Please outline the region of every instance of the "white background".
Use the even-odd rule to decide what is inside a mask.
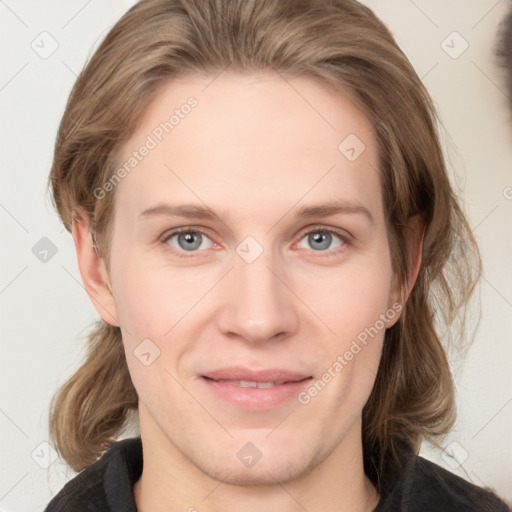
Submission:
[[[45,192],[58,124],[75,77],[113,23],[134,3],[127,0],[50,0],[43,2],[23,0],[1,0],[0,4],[2,73],[0,79],[1,124],[0,261],[1,354],[0,365],[0,509],[6,511],[39,511],[73,474],[59,458],[45,470],[37,462],[44,465],[52,451],[48,445],[47,416],[49,401],[56,389],[80,364],[86,331],[97,316],[81,284],[71,236],[63,228]],[[497,28],[511,4],[503,0],[369,0],[365,2],[386,22],[433,97],[444,126],[443,136],[452,173],[463,189],[464,204],[484,258],[484,272],[481,286],[482,318],[474,344],[464,363],[453,357],[458,393],[459,420],[454,431],[443,442],[447,452],[424,447],[422,454],[478,485],[489,485],[512,503],[512,393],[510,364],[512,360],[512,279],[510,269],[512,242],[512,194],[505,193],[512,184],[512,111],[508,108],[504,80],[493,56]],[[57,253],[44,264],[31,250],[45,236],[55,245]],[[50,51],[53,38],[59,46],[50,57],[42,59],[31,45]],[[468,49],[456,58],[467,43]]]

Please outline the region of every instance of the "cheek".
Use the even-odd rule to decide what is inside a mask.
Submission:
[[[310,308],[329,329],[337,341],[333,345],[339,350],[368,329],[382,331],[386,328],[381,319],[381,315],[385,315],[391,306],[390,301],[392,274],[390,261],[385,258],[374,258],[355,262],[351,265],[322,274],[318,273],[309,276],[307,283],[304,278],[298,278],[297,285],[298,294]]]
[[[116,294],[116,305],[119,318],[129,335],[162,338],[177,325],[206,294],[211,287],[211,283],[188,269],[174,269],[164,268],[160,265],[153,265],[143,258],[128,256],[118,264],[112,284]]]
[[[173,401],[181,402],[187,398],[172,377],[180,380],[184,377],[181,373],[183,362],[197,349],[196,342],[208,317],[204,309],[207,302],[203,300],[213,285],[206,276],[183,269],[172,269],[151,264],[147,259],[127,254],[125,258],[120,260],[112,280],[127,363],[135,387],[142,401],[151,403],[164,393],[174,396]],[[184,408],[191,404],[183,403]]]
[[[314,396],[322,394],[318,404],[322,403],[336,415],[359,411],[366,401],[373,387],[378,370],[387,322],[387,318],[394,319],[398,314],[389,302],[392,278],[391,263],[385,256],[360,260],[349,268],[344,268],[332,273],[330,278],[323,280],[322,292],[316,288],[310,288],[309,298],[312,310],[318,311],[323,323],[328,326],[331,333],[317,349],[323,352],[323,371],[314,389],[310,389],[304,398],[306,402]],[[329,387],[325,394],[322,389]]]

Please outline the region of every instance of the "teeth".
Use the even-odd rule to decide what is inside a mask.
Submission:
[[[270,388],[275,386],[276,384],[273,382],[261,382],[256,386],[259,388]]]
[[[244,388],[254,388],[258,387],[258,383],[256,382],[246,381],[242,381],[242,380],[237,383],[233,381],[233,384],[237,385]]]
[[[277,385],[275,382],[264,382],[246,381],[242,380],[238,381],[230,380],[220,380],[217,382],[228,383],[232,385],[244,388],[271,388]]]

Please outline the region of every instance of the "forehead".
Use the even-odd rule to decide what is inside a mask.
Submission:
[[[191,75],[165,84],[145,112],[137,130],[124,146],[118,166],[125,166],[129,172],[117,187],[116,194],[130,196],[130,203],[138,212],[159,201],[165,201],[176,197],[188,201],[204,200],[225,209],[228,203],[241,211],[268,208],[289,207],[303,200],[348,198],[368,203],[378,209],[380,205],[380,188],[377,172],[377,154],[371,123],[348,99],[316,80],[308,77],[285,77],[273,72],[241,74],[223,72],[218,76]]]

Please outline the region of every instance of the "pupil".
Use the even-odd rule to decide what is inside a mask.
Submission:
[[[317,250],[320,249],[324,249],[329,248],[331,235],[328,233],[320,232],[318,232],[310,236],[310,241],[312,241],[320,245],[313,249]]]
[[[179,240],[185,240],[185,247],[181,247],[187,250],[197,249],[200,245],[199,235],[196,233],[186,233],[180,235]]]

